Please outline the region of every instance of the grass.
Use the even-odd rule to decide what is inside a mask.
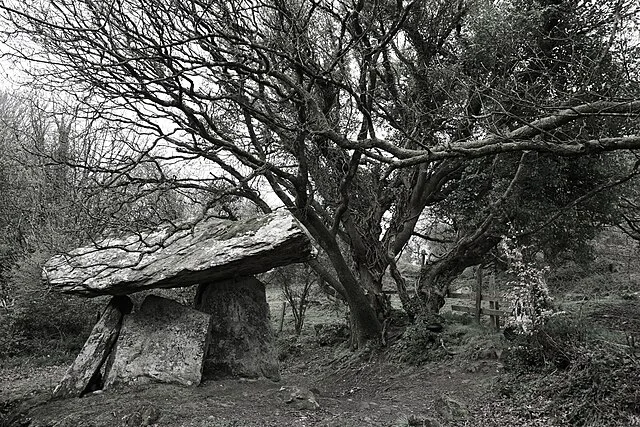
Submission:
[[[347,309],[345,305],[339,302],[329,300],[325,295],[316,290],[309,297],[310,302],[305,313],[305,320],[302,332],[303,335],[316,335],[316,325],[347,324]],[[269,303],[271,320],[274,331],[278,332],[280,329],[280,324],[282,316],[282,307],[285,300],[281,290],[277,287],[271,286],[266,289],[267,302]],[[294,334],[294,321],[290,307],[287,307],[285,313],[283,327],[281,334],[285,336]]]

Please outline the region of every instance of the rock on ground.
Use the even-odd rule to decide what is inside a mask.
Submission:
[[[43,267],[42,279],[56,290],[88,296],[130,294],[144,289],[182,287],[260,273],[276,267],[307,260],[315,253],[308,234],[288,212],[280,211],[243,221],[231,221],[212,218],[201,220],[196,225],[169,226],[152,233],[137,235],[122,239],[106,239],[94,245],[76,249],[68,254],[53,256]]]
[[[125,317],[120,335],[114,351],[113,362],[106,375],[105,389],[118,385],[146,384],[152,382],[174,383],[189,386],[195,386],[201,382],[204,357],[208,343],[210,320],[209,315],[182,305],[174,301],[150,294],[143,302],[140,311]]]
[[[58,386],[54,389],[53,398],[79,397],[86,392],[92,380],[99,382],[100,370],[110,353],[119,335],[124,315],[130,313],[132,308],[132,302],[127,296],[116,296],[111,299],[99,320],[96,324],[81,351],[67,371]],[[102,384],[93,384],[99,389]]]
[[[288,387],[281,387],[278,392],[282,400],[287,404],[299,410],[315,410],[320,408],[315,392],[304,387],[294,386],[290,386]]]
[[[280,379],[279,368],[273,340],[269,309],[266,299],[264,284],[252,276],[201,285],[195,297],[195,308],[211,315],[211,336],[204,374],[206,378],[218,378],[228,376],[237,376],[250,378],[265,377],[276,381]]]
[[[445,394],[441,394],[436,400],[435,403],[436,409],[439,415],[445,420],[449,421],[454,420],[465,419],[469,416],[469,412],[465,405],[461,402]]]

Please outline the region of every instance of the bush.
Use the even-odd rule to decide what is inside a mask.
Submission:
[[[4,310],[0,317],[0,356],[39,356],[53,353],[74,354],[79,351],[95,323],[100,310],[99,302],[85,298],[69,296],[54,292],[41,282],[40,275],[43,263],[50,257],[48,253],[38,251],[17,262],[8,277],[7,290],[14,302],[12,307]]]
[[[447,350],[441,345],[440,334],[429,330],[423,321],[418,320],[406,328],[400,340],[394,344],[394,353],[399,362],[407,363],[413,365],[421,365],[433,361],[442,360],[448,356]]]
[[[350,333],[348,325],[343,323],[332,323],[330,324],[316,324],[314,327],[316,333],[315,338],[316,343],[321,346],[335,346],[345,342],[350,338]]]
[[[567,370],[552,370],[543,375],[538,372],[527,381],[520,373],[512,380],[515,387],[520,389],[513,398],[515,405],[525,407],[538,406],[540,411],[554,417],[560,425],[600,427],[630,425],[640,419],[640,404],[637,393],[640,388],[640,364],[637,358],[629,354],[626,349],[610,343],[587,342],[578,347],[574,348],[573,359]]]
[[[454,356],[459,361],[474,361],[488,359],[496,359],[501,357],[504,345],[502,336],[492,330],[483,327],[474,323],[464,324],[455,321],[447,323],[442,331],[437,332],[430,331],[428,325],[419,321],[407,327],[401,339],[393,345],[395,358],[399,361],[413,365],[421,365],[429,362],[442,360]]]
[[[545,324],[548,319],[554,314],[552,301],[546,281],[545,276],[547,269],[541,268],[532,262],[526,262],[523,255],[524,248],[518,247],[512,239],[505,237],[500,243],[500,249],[507,259],[508,268],[507,273],[511,278],[505,285],[510,289],[503,295],[513,309],[513,316],[508,317],[505,322],[505,327],[509,327],[518,333],[529,334]]]
[[[514,344],[508,349],[507,366],[515,369],[526,370],[530,368],[535,369],[551,365],[558,369],[564,369],[568,367],[574,357],[574,353],[585,341],[587,328],[582,320],[577,320],[565,313],[559,313],[548,318],[545,324],[539,326],[529,334],[510,334],[510,329],[505,329],[505,335]]]
[[[574,360],[571,368],[561,380],[557,382],[555,387],[551,386],[550,392],[555,388],[555,395],[560,396],[560,404],[564,404],[566,421],[573,425],[596,425],[600,426],[611,425],[622,425],[630,419],[629,414],[640,415],[640,402],[637,394],[640,389],[640,364],[636,358],[630,356],[628,352],[610,343],[589,344],[579,348],[580,352]]]
[[[566,314],[553,316],[531,335],[516,335],[504,364],[513,375],[514,387],[520,390],[514,397],[514,404],[529,407],[536,401],[544,413],[554,416],[562,425],[583,426],[609,426],[630,425],[630,420],[636,419],[640,413],[640,401],[636,392],[640,389],[640,363],[631,348],[595,335],[590,327],[582,321]],[[525,381],[526,375],[529,374],[529,381]]]

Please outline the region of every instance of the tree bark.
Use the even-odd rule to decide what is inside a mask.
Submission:
[[[450,284],[468,267],[481,263],[488,251],[498,243],[499,238],[487,233],[471,242],[464,242],[458,245],[455,251],[435,262],[423,266],[419,279],[418,290],[419,303],[421,307],[422,315],[429,317],[435,316],[444,305]]]
[[[382,325],[374,308],[367,297],[362,286],[356,279],[352,271],[344,258],[335,237],[315,213],[308,211],[296,211],[296,217],[305,225],[316,241],[325,251],[335,271],[344,292],[344,296],[350,309],[351,343],[353,348],[365,348],[370,341],[380,341],[382,331]]]

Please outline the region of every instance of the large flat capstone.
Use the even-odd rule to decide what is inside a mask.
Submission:
[[[117,385],[138,385],[152,382],[173,383],[189,386],[195,386],[201,382],[204,358],[207,350],[210,333],[210,315],[182,305],[175,301],[152,295],[146,297],[139,311],[125,317],[122,326],[111,365],[107,368],[105,388],[110,388]]]
[[[51,286],[64,292],[93,296],[108,294],[117,295],[133,293],[144,289],[182,287],[257,274],[276,267],[307,260],[313,255],[314,251],[308,234],[287,211],[280,211],[243,221],[231,221],[212,218],[200,221],[192,227],[166,227],[155,232],[121,239],[106,239],[93,245],[76,249],[67,254],[54,256],[43,267],[43,280]]]

